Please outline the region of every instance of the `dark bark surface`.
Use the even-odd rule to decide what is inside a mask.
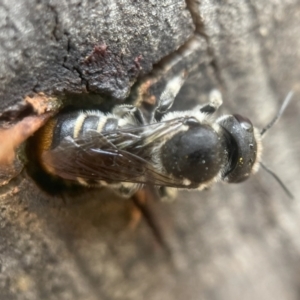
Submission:
[[[0,122],[6,126],[19,121],[31,111],[26,109],[25,96],[40,92],[59,98],[78,99],[83,102],[122,101],[127,97],[133,84],[143,75],[158,67],[160,61],[199,35],[199,46],[190,78],[177,96],[175,108],[187,109],[199,102],[205,101],[205,96],[213,85],[223,92],[224,103],[220,113],[236,112],[250,118],[257,127],[262,128],[272,118],[289,90],[295,89],[294,98],[281,120],[263,140],[264,148],[263,159],[283,180],[296,198],[291,202],[277,183],[263,169],[247,181],[237,185],[216,184],[211,190],[200,192],[179,192],[176,201],[156,203],[154,208],[172,249],[172,257],[167,256],[155,240],[147,224],[143,220],[135,229],[131,228],[133,205],[130,201],[116,198],[110,191],[93,190],[66,191],[61,195],[50,196],[40,189],[25,170],[0,189],[0,299],[240,299],[299,299],[300,279],[300,237],[299,173],[300,169],[299,144],[300,20],[300,1],[218,1],[206,0],[199,3],[195,1],[114,1],[2,1],[0,5],[0,111]]]

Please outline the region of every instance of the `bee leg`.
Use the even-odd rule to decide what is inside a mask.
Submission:
[[[161,201],[164,202],[172,202],[176,198],[178,193],[178,189],[164,186],[161,186],[158,191],[160,196]]]
[[[155,204],[157,197],[158,199],[158,194],[155,192],[154,187],[149,188],[145,187],[137,191],[131,198],[136,207],[140,211],[140,215],[138,221],[140,220],[140,217],[144,217],[144,218],[151,230],[157,242],[166,252],[169,256],[171,254],[171,250],[169,244],[168,244],[162,227],[156,215],[154,207],[154,202]]]
[[[219,90],[215,89],[213,89],[209,94],[209,103],[204,105],[200,107],[200,111],[207,114],[213,114],[222,104],[223,103],[222,96]],[[198,109],[199,109],[199,107],[195,108]]]
[[[163,114],[171,108],[177,95],[182,87],[187,77],[187,73],[186,70],[182,70],[182,71],[171,78],[167,83],[159,98],[158,104],[155,110],[155,113]]]
[[[135,231],[138,226],[140,223],[142,218],[142,214],[140,209],[134,204],[130,211],[130,219],[128,227],[131,231]],[[132,200],[132,197],[131,198]]]
[[[154,120],[160,120],[165,113],[171,108],[177,95],[184,84],[186,80],[188,74],[186,70],[180,70],[182,71],[178,73],[170,78],[167,82],[163,90],[158,98],[157,104],[156,105],[151,113],[150,124]]]
[[[123,182],[120,183],[115,184],[111,184],[110,183],[109,188],[113,191],[119,196],[125,199],[128,199],[132,197],[132,195],[134,195],[140,187],[141,186],[135,183]]]
[[[132,105],[128,105],[124,104],[126,105],[119,105],[114,107],[112,111],[113,114],[118,117],[121,118],[129,114],[136,118],[142,125],[146,124],[145,116],[139,108]]]

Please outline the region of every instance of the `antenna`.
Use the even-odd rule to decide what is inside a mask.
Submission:
[[[283,189],[289,198],[294,199],[294,196],[292,194],[284,184],[281,180],[274,172],[261,162],[260,163],[261,167],[274,178],[277,182]]]
[[[288,105],[290,101],[291,100],[294,93],[293,91],[290,91],[287,95],[283,102],[283,103],[280,108],[277,114],[269,124],[268,124],[262,129],[260,133],[262,137],[275,123],[276,123],[283,113]]]
[[[264,127],[261,131],[261,133],[260,131],[261,137],[275,124],[282,115],[288,105],[291,100],[294,93],[293,91],[290,91],[287,95],[282,104],[278,112],[271,122]],[[289,198],[294,199],[294,197],[292,194],[277,175],[270,169],[264,164],[261,161],[260,163],[261,167],[274,178],[277,182],[283,189],[288,196]]]

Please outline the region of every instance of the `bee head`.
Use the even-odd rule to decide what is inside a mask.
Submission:
[[[258,170],[262,148],[261,143],[261,136],[258,130],[254,127],[249,119],[240,115],[237,114],[233,115],[224,116],[217,120],[217,123],[223,128],[228,139],[228,163],[225,167],[225,170],[222,177],[223,180],[230,183],[236,183],[244,181],[252,174]]]

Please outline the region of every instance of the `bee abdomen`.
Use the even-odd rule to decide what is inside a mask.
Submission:
[[[112,116],[107,116],[103,113],[99,111],[85,111],[81,112],[75,112],[67,113],[59,115],[56,119],[57,124],[53,131],[53,138],[51,147],[52,149],[58,146],[63,139],[69,136],[75,139],[86,134],[90,130],[94,130],[100,132],[106,131],[110,131],[118,128],[118,120]]]
[[[91,115],[90,115],[85,112],[74,112],[72,113],[64,114],[57,116],[57,126],[55,129],[55,138],[59,141],[68,136],[73,138],[77,138],[89,129],[97,130],[100,119],[104,115],[100,113]],[[54,144],[56,144],[54,140]]]

